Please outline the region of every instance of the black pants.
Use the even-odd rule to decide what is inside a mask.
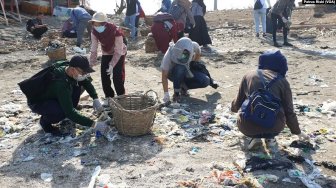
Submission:
[[[35,28],[31,33],[33,34],[34,38],[39,39],[40,39],[42,35],[46,32],[47,32],[48,28],[46,27],[43,27],[39,28]]]
[[[40,121],[40,125],[41,125],[44,131],[48,132],[52,129],[52,124],[58,123],[66,118],[66,116],[64,112],[57,99],[50,99],[43,102],[37,104],[33,104],[28,101],[28,105],[33,112],[38,114],[41,115]],[[81,87],[79,86],[74,86],[72,89],[72,99],[73,107],[77,107],[80,98],[81,92]]]
[[[125,94],[124,82],[125,80],[125,55],[121,56],[118,62],[115,66],[113,70],[113,79],[114,87],[116,91],[117,95],[121,95]],[[114,91],[111,86],[111,79],[109,74],[108,76],[106,71],[107,71],[109,67],[109,64],[113,56],[111,55],[104,55],[102,56],[101,65],[101,78],[103,90],[105,97],[112,97],[112,99],[115,95]]]
[[[272,28],[273,42],[277,42],[276,37],[276,33],[278,28],[280,27],[277,26],[281,26],[283,29],[283,32],[284,42],[287,42],[288,29],[283,22],[281,16],[272,13],[271,16],[272,24]]]

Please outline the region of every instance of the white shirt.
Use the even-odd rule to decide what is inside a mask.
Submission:
[[[271,5],[270,0],[260,0],[261,4],[262,4],[264,9],[266,9],[270,7]],[[254,0],[254,4],[256,1],[258,0]],[[266,1],[267,1],[267,2],[266,3]]]

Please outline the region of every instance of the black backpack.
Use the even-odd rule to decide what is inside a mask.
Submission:
[[[26,95],[27,99],[30,99],[35,97],[38,96],[44,92],[51,81],[56,80],[60,80],[63,78],[57,78],[55,74],[53,72],[54,69],[61,66],[65,66],[69,64],[69,62],[65,61],[66,62],[55,64],[53,64],[53,65],[43,69],[31,77],[22,81],[18,84],[22,92]]]
[[[30,32],[31,32],[31,28],[35,25],[34,24],[32,19],[29,19],[26,24],[26,30]]]
[[[257,0],[254,5],[254,10],[258,10],[262,8],[263,8],[263,4],[259,1],[261,0]]]

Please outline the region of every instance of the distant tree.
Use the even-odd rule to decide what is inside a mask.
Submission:
[[[115,14],[121,15],[120,14],[124,11],[122,10],[126,9],[126,4],[125,0],[120,0],[120,5],[118,5],[117,1],[116,4],[116,9],[114,9]]]

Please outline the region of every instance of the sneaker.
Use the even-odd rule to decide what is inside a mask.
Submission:
[[[262,140],[259,138],[252,138],[249,143],[247,147],[248,150],[254,150],[262,146]]]
[[[259,37],[259,33],[256,33],[256,37]]]
[[[276,42],[274,42],[274,46],[277,47],[283,47],[280,45]]]
[[[190,95],[188,91],[189,90],[183,87],[181,87],[181,91],[180,92],[181,96],[189,97]]]
[[[173,97],[173,102],[180,103],[181,99],[180,95],[174,94]]]
[[[112,98],[108,97],[104,99],[103,102],[102,106],[105,107],[109,107],[110,105],[110,100],[111,102]]]
[[[291,43],[285,42],[282,44],[285,46],[292,47],[293,45]]]

